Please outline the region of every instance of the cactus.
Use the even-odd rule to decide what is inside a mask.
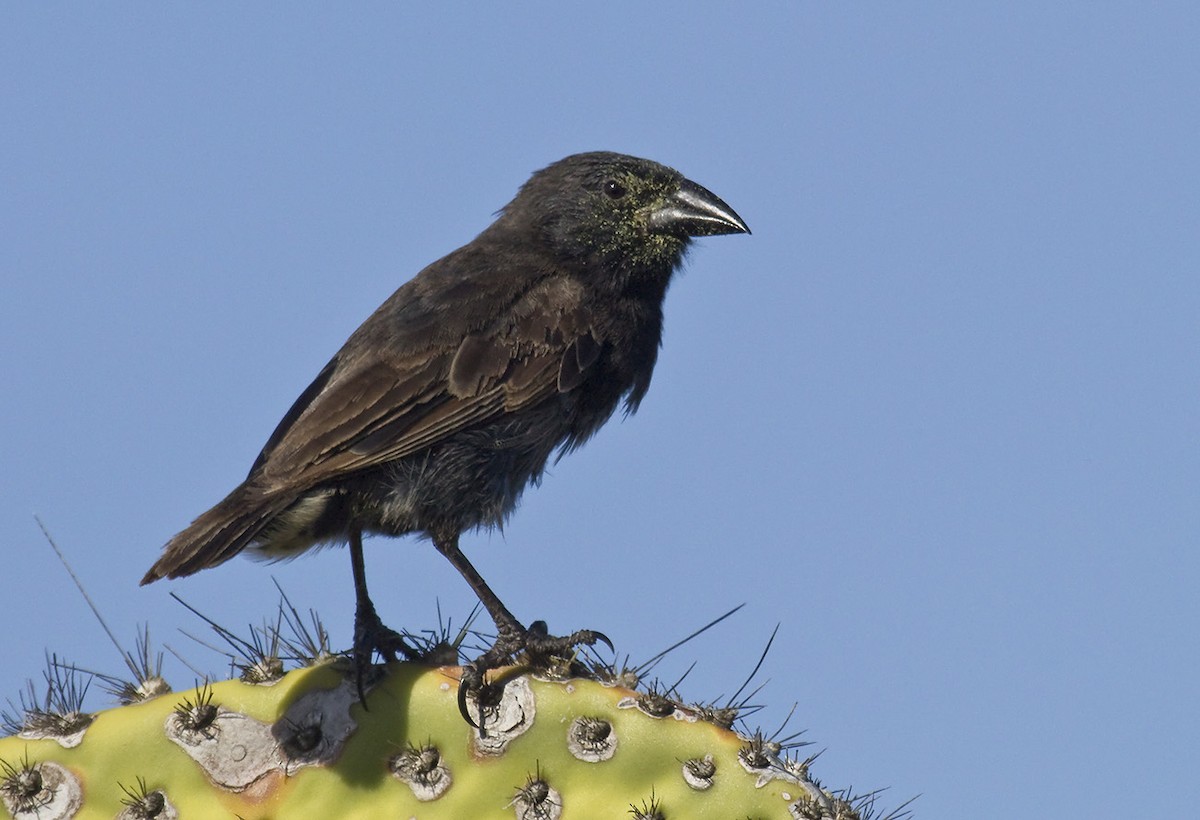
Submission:
[[[62,678],[57,703],[26,704],[16,735],[0,739],[0,802],[18,820],[193,818],[500,818],[530,820],[613,817],[656,818],[857,818],[871,814],[875,795],[854,799],[824,790],[810,772],[810,763],[760,735],[742,736],[729,728],[734,712],[684,706],[659,693],[631,689],[603,670],[564,680],[513,667],[493,673],[492,684],[466,704],[474,727],[460,713],[457,691],[461,667],[401,663],[389,665],[369,690],[366,710],[339,660],[326,660],[258,684],[239,680],[200,685],[187,693],[164,694],[89,716],[61,692],[70,688]],[[53,707],[73,713],[52,715]]]
[[[241,639],[185,603],[230,646],[240,677],[174,694],[161,675],[162,656],[151,653],[148,631],[138,635],[136,654],[121,652],[134,681],[79,670],[48,656],[43,699],[31,683],[14,711],[0,714],[9,737],[0,737],[0,813],[21,820],[118,820],[350,818],[581,820],[604,817],[859,820],[876,817],[877,791],[856,797],[824,789],[809,770],[814,759],[797,757],[798,744],[732,729],[746,709],[738,691],[726,706],[687,706],[674,697],[675,687],[642,686],[638,675],[661,658],[622,672],[591,657],[560,658],[551,668],[510,667],[492,672],[483,688],[460,699],[461,667],[455,665],[471,621],[452,639],[448,629],[408,637],[426,660],[373,667],[363,704],[352,663],[332,652],[320,621],[311,612],[308,626],[282,592],[278,618]],[[92,715],[82,709],[88,685],[95,678],[124,705]],[[903,805],[881,819],[900,820],[910,815]],[[734,608],[671,649],[734,614]],[[282,654],[301,666],[286,673]]]

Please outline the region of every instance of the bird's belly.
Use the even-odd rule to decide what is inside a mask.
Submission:
[[[539,424],[528,418],[508,419],[460,434],[423,452],[401,459],[371,473],[351,502],[366,530],[392,535],[414,532],[456,534],[472,528],[498,526],[514,510],[525,487],[538,481],[552,452],[564,440],[566,430],[561,424]],[[552,414],[543,414],[542,421],[556,421]]]
[[[525,488],[538,482],[552,453],[560,446],[577,447],[612,411],[612,405],[595,409],[581,418],[572,402],[561,396],[554,400],[457,434],[422,451],[309,490],[271,523],[251,546],[259,556],[269,559],[289,558],[315,546],[344,543],[353,527],[372,534],[397,536],[415,532],[449,537],[474,528],[499,526],[516,507]]]

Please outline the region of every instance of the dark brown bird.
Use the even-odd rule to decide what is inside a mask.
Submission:
[[[568,453],[592,436],[620,405],[634,413],[648,390],[661,339],[664,295],[693,237],[746,232],[749,228],[724,201],[667,166],[630,156],[598,152],[572,155],[534,174],[491,226],[469,243],[427,267],[395,292],[356,331],[287,412],[254,463],[246,480],[169,542],[141,583],[185,576],[222,563],[248,548],[270,558],[290,557],[321,543],[349,542],[357,597],[355,659],[360,676],[375,650],[389,659],[409,650],[397,634],[384,628],[367,594],[362,555],[362,534],[425,534],[466,578],[497,625],[498,642],[476,664],[477,671],[495,666],[523,650],[561,646],[522,627],[462,554],[457,541],[464,530],[499,525],[515,507],[525,487],[538,481],[551,455]],[[572,635],[576,643],[595,640],[597,632]]]

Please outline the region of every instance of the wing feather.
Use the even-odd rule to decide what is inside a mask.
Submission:
[[[465,336],[457,345],[400,356],[377,350],[367,362],[342,352],[325,369],[286,416],[259,458],[259,483],[269,487],[307,487],[411,455],[463,431],[579,387],[601,355],[602,346],[593,335],[583,304],[582,288],[569,282],[553,280],[540,282],[489,327]]]

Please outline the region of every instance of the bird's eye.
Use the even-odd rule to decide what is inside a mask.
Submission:
[[[626,195],[626,188],[619,182],[610,178],[604,182],[602,186],[603,192],[611,199],[619,199]]]

